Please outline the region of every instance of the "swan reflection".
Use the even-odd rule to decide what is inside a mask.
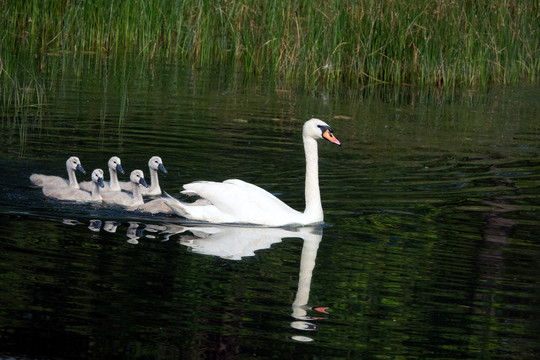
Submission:
[[[105,222],[103,225],[103,230],[110,233],[116,233],[117,228],[122,224],[120,222],[112,221],[105,221]]]
[[[238,227],[210,226],[208,227],[192,227],[186,228],[187,235],[180,236],[180,244],[189,247],[191,251],[201,254],[216,256],[224,259],[233,260],[240,260],[244,257],[254,256],[256,250],[268,249],[274,244],[282,241],[282,238],[299,237],[300,232],[295,230],[290,230],[279,228],[247,227]]]
[[[293,329],[304,331],[315,331],[320,328],[312,321],[326,318],[322,316],[309,316],[307,311],[316,311],[323,314],[327,314],[326,307],[313,307],[308,306],[312,275],[316,260],[318,249],[323,233],[322,227],[304,227],[288,229],[280,228],[236,227],[191,227],[184,230],[192,235],[180,235],[180,243],[191,248],[195,252],[203,254],[217,256],[225,259],[240,260],[244,257],[253,256],[256,250],[271,248],[271,244],[279,243],[284,238],[303,238],[303,246],[300,261],[300,267],[297,294],[292,305],[292,316],[294,320],[289,324]],[[307,335],[296,335],[291,337],[294,340],[304,342],[314,341]]]
[[[90,222],[88,226],[89,229],[94,232],[99,232],[101,228],[102,222],[99,220],[90,220]]]
[[[138,222],[129,222],[129,226],[127,230],[126,234],[128,238],[128,243],[134,244],[138,244],[138,239],[140,239],[143,235],[144,228],[140,227]]]
[[[203,225],[183,225],[166,223],[158,224],[146,224],[133,221],[128,223],[126,234],[129,243],[138,244],[140,238],[159,239],[163,241],[169,241],[174,236],[178,243],[187,247],[194,253],[219,257],[224,259],[239,261],[246,257],[254,256],[256,251],[270,248],[274,244],[279,243],[285,238],[301,238],[303,243],[296,296],[292,304],[292,316],[294,320],[290,323],[290,327],[296,330],[310,332],[320,329],[313,321],[325,319],[327,307],[312,307],[308,305],[313,271],[315,266],[318,249],[323,236],[323,229],[319,226],[292,228],[279,228]],[[111,221],[90,220],[89,229],[97,232],[102,225],[103,230],[112,233],[117,232],[122,223]],[[290,336],[293,340],[303,342],[313,341],[312,338],[305,334]],[[75,225],[79,222],[70,220],[64,220],[64,224]],[[318,316],[308,315],[314,312],[319,312]]]

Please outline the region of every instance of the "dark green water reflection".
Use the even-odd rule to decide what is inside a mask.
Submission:
[[[234,72],[210,72],[165,66],[147,69],[91,62],[75,71],[64,69],[60,78],[51,79],[45,107],[2,115],[0,184],[0,356],[58,358],[264,358],[295,359],[340,358],[533,358],[540,352],[539,219],[539,86],[492,89],[489,93],[449,97],[425,96],[412,92],[325,94],[305,94],[277,91],[274,84],[238,79]],[[299,131],[304,120],[316,115],[331,124],[343,147],[320,146],[320,181],[326,225],[320,228],[266,230],[201,226],[170,216],[150,216],[103,205],[82,205],[48,200],[27,179],[33,171],[64,175],[66,157],[78,155],[87,171],[104,166],[111,155],[118,155],[126,172],[140,167],[148,177],[147,160],[152,154],[161,156],[169,174],[160,174],[161,188],[177,197],[182,184],[195,180],[222,180],[235,177],[263,186],[297,209],[303,209],[303,151]]]

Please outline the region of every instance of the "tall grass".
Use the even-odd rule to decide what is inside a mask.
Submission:
[[[514,83],[522,80],[537,81],[540,68],[540,18],[538,1],[529,0],[416,0],[342,0],[310,1],[288,0],[189,0],[181,1],[159,0],[57,0],[0,1],[0,59],[1,83],[10,83],[19,54],[35,57],[34,66],[46,66],[48,54],[75,57],[90,53],[105,57],[118,57],[127,54],[145,61],[192,62],[195,66],[240,64],[246,73],[276,77],[285,82],[308,88],[315,86],[362,86],[380,84],[427,86],[454,88],[482,86],[492,83]]]

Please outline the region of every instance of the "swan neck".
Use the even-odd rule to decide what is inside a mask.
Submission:
[[[110,177],[110,181],[109,185],[110,189],[115,189],[113,190],[120,189],[120,187],[116,170],[112,168],[109,168]]]
[[[138,183],[132,182],[132,187],[133,185],[132,191],[133,199],[138,202],[143,202],[143,199],[142,194],[140,190],[140,186]]]
[[[80,188],[75,174],[75,170],[69,167],[67,167],[68,177],[69,182],[69,186],[72,188],[78,189]]]
[[[92,190],[91,195],[92,199],[97,200],[102,200],[102,195],[101,197],[99,186],[96,182],[92,182]]]
[[[318,154],[317,143],[315,139],[308,137],[304,137],[304,146],[306,162],[305,193],[305,200],[306,204],[305,213],[311,217],[312,217],[312,222],[319,222],[323,221],[323,214],[320,194],[318,174]]]
[[[150,173],[151,177],[150,181],[151,181],[149,190],[155,190],[159,188],[158,171],[150,168]]]

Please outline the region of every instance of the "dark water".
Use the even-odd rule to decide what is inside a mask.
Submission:
[[[223,359],[274,358],[278,359],[383,358],[534,358],[540,354],[540,215],[540,121],[540,87],[528,85],[492,89],[486,93],[470,92],[451,97],[404,92],[345,92],[339,95],[288,91],[262,81],[241,78],[236,73],[165,66],[142,68],[91,62],[81,68],[64,70],[58,78],[49,80],[45,105],[16,117],[6,114],[2,119],[0,173],[0,356],[20,358],[210,358]],[[147,160],[152,154],[161,156],[169,174],[160,174],[161,188],[177,197],[182,184],[195,180],[222,180],[235,177],[263,186],[297,209],[303,209],[303,150],[300,137],[302,123],[313,115],[330,123],[343,147],[324,143],[319,147],[321,188],[326,224],[322,227],[294,229],[264,229],[206,226],[171,216],[151,216],[104,205],[83,205],[49,200],[27,180],[32,172],[64,175],[66,158],[77,154],[88,172],[78,180],[88,180],[92,168],[105,167],[109,156],[118,155],[127,172],[140,167],[148,177]]]

